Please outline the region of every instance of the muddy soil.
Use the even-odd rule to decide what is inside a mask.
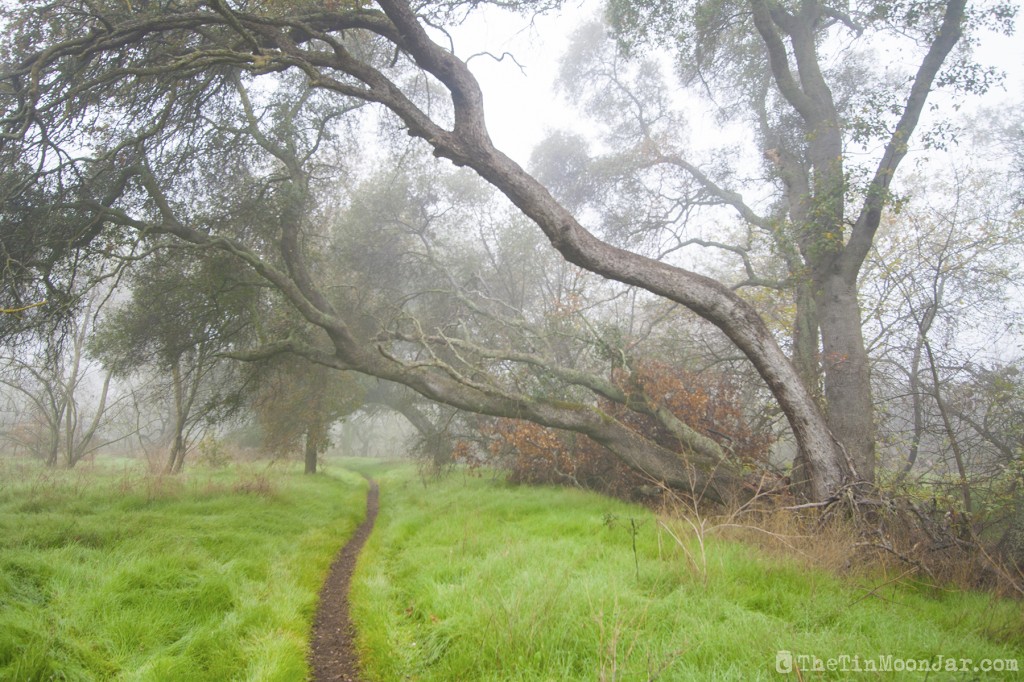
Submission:
[[[314,682],[357,682],[361,680],[359,663],[355,645],[355,629],[350,619],[348,595],[351,580],[359,553],[372,531],[379,508],[379,489],[376,482],[369,478],[370,485],[367,497],[366,517],[332,563],[328,576],[321,590],[319,603],[314,621],[311,646],[310,661]]]

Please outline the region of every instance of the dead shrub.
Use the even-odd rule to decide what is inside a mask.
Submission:
[[[586,436],[552,429],[513,419],[500,419],[490,426],[485,435],[489,438],[491,456],[509,470],[509,480],[514,483],[566,485],[595,490],[630,501],[651,501],[661,491],[646,476],[630,468],[612,453]],[[755,471],[766,461],[773,436],[753,427],[740,407],[742,402],[738,386],[726,376],[710,372],[696,373],[670,365],[649,360],[637,363],[628,371],[619,368],[612,373],[612,380],[630,397],[627,402],[667,408],[678,419],[719,444],[738,463]],[[686,457],[685,448],[676,437],[653,417],[620,404],[604,400],[597,406],[605,413],[661,445]]]
[[[265,473],[256,473],[246,475],[234,483],[231,488],[234,493],[260,496],[261,497],[273,497],[276,493],[276,486]]]
[[[500,420],[492,430],[491,454],[509,469],[508,481],[515,484],[570,486],[594,490],[625,499],[633,499],[636,490],[648,482],[645,478],[624,464],[613,454],[584,436],[550,429],[532,423],[513,420]]]
[[[825,503],[801,504],[778,487],[764,486],[745,502],[729,507],[700,507],[687,498],[669,493],[658,524],[675,538],[689,558],[691,567],[698,571],[708,562],[684,544],[687,538],[696,538],[699,554],[704,552],[706,537],[711,534],[748,544],[767,554],[798,560],[808,566],[872,582],[882,579],[882,585],[900,581],[940,589],[983,589],[1001,596],[1024,597],[1024,567],[1002,557],[975,534],[968,519],[952,510],[941,509],[934,501],[924,504],[905,497],[859,494],[852,486]]]

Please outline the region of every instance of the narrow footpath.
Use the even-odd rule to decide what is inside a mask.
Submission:
[[[368,478],[369,486],[365,519],[336,557],[331,566],[326,580],[320,592],[320,598],[313,626],[310,659],[314,682],[357,682],[361,679],[358,657],[355,646],[355,629],[350,619],[348,592],[358,555],[372,531],[379,510],[379,486],[373,479]]]

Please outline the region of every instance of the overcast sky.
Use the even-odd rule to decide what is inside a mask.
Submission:
[[[560,13],[539,17],[534,20],[490,9],[478,13],[453,34],[456,52],[462,59],[485,51],[499,57],[506,51],[514,55],[522,69],[508,57],[499,62],[487,55],[474,57],[469,64],[483,86],[489,128],[496,145],[522,164],[527,163],[531,151],[548,130],[579,127],[571,108],[558,97],[554,89],[558,66],[573,30],[583,22],[597,16],[603,3],[599,0],[569,2]],[[1024,104],[1024,43],[1018,30],[1018,36],[985,35],[978,51],[979,60],[984,64],[991,64],[1008,72],[1005,86],[995,89],[981,100],[977,98],[968,103],[968,109],[1009,100]]]
[[[553,91],[559,63],[574,29],[582,23],[597,16],[602,3],[591,0],[567,3],[563,11],[539,17],[532,22],[527,18],[504,12],[492,11],[479,12],[453,35],[457,54],[464,59],[483,52],[499,57],[508,52],[515,57],[516,63],[507,56],[500,62],[488,55],[475,56],[470,63],[471,69],[480,81],[484,91],[486,112],[492,139],[500,149],[522,164],[526,163],[533,148],[543,137],[546,130],[572,127],[575,119],[572,111]]]

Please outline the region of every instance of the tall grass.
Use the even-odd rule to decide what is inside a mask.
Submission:
[[[331,559],[365,512],[365,482],[356,474],[342,473],[329,477],[257,469],[192,474],[186,477],[152,477],[130,468],[76,472],[47,472],[0,462],[0,634],[0,680],[302,680],[307,676],[306,649],[317,593]]]
[[[786,679],[775,670],[780,651],[826,659],[847,655],[863,661],[884,656],[935,661],[938,655],[975,659],[1013,659],[1024,665],[1024,618],[1020,602],[998,600],[988,595],[921,589],[885,580],[850,582],[829,573],[681,523],[661,522],[647,510],[575,490],[510,487],[499,480],[456,477],[426,484],[411,469],[378,470],[383,498],[377,528],[362,556],[353,586],[352,606],[367,674],[371,680],[745,680]],[[1003,679],[998,673],[879,674],[808,670],[807,659],[795,658],[790,679]]]

